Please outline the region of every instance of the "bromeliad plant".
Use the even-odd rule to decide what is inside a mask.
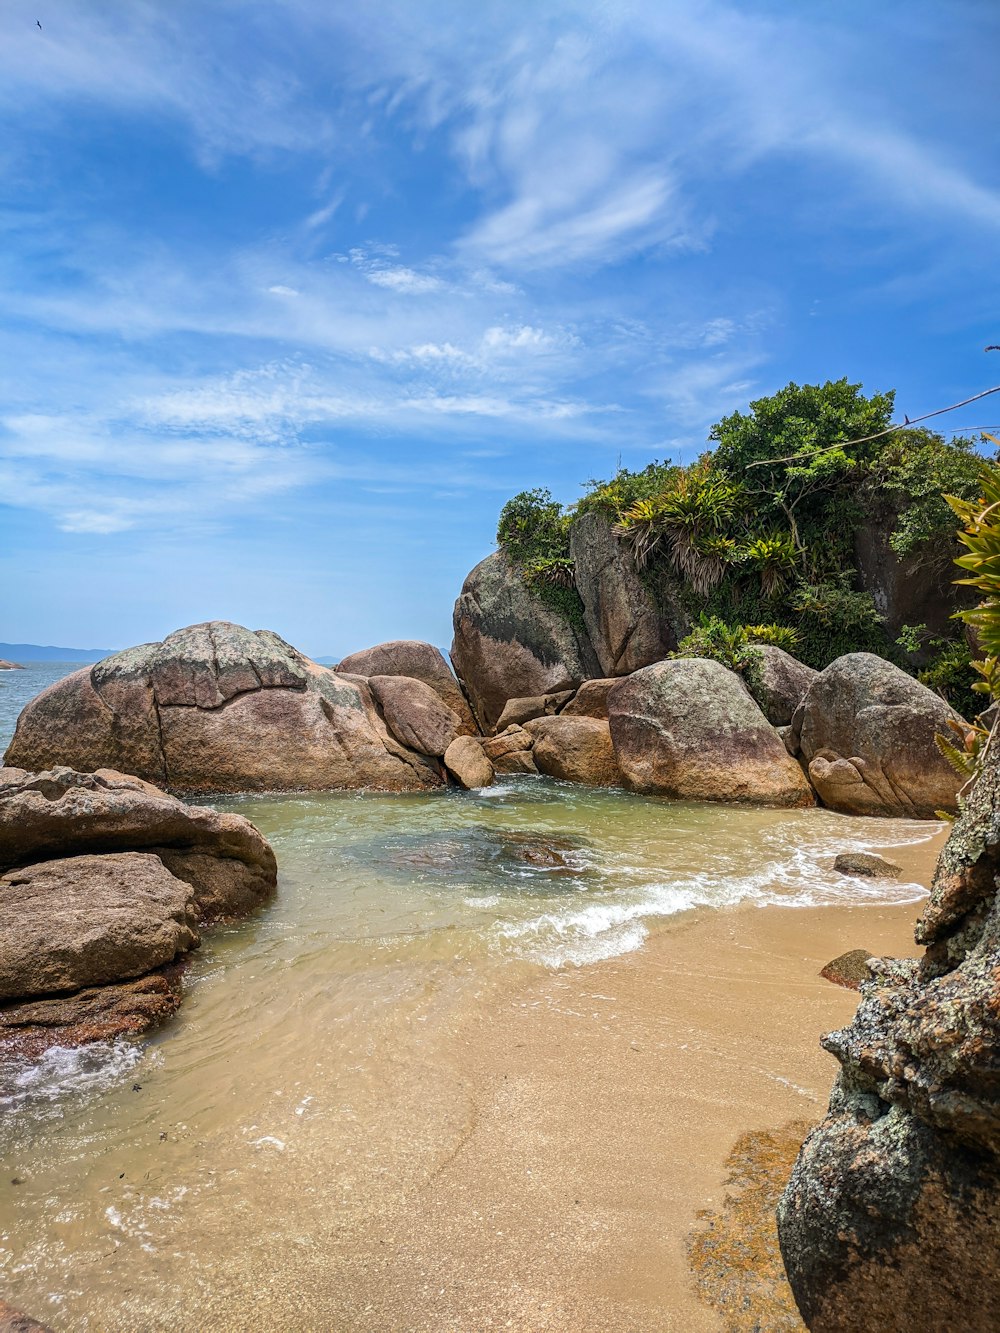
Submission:
[[[643,569],[662,542],[666,546],[672,564],[698,596],[707,596],[721,581],[730,562],[735,558],[737,543],[728,533],[741,507],[743,493],[738,485],[700,466],[680,475],[672,486],[651,497],[638,500],[625,511],[613,530],[627,542],[637,568]]]

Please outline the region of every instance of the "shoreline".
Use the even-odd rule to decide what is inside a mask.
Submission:
[[[473,1108],[463,1140],[431,1180],[392,1220],[392,1261],[379,1263],[380,1244],[372,1244],[373,1280],[347,1327],[370,1330],[392,1326],[414,1333],[443,1329],[642,1333],[725,1328],[724,1320],[697,1296],[686,1248],[701,1211],[723,1207],[727,1156],[747,1131],[782,1129],[790,1121],[818,1122],[826,1108],[837,1065],[819,1046],[820,1035],[850,1021],[860,997],[819,977],[820,967],[845,950],[862,946],[877,954],[916,956],[913,928],[921,903],[892,906],[792,908],[742,906],[690,914],[651,936],[639,951],[539,978],[470,1024],[463,1037],[466,1094]],[[924,844],[889,851],[909,876],[928,885],[946,830]]]

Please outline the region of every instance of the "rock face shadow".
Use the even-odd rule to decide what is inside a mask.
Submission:
[[[728,1170],[726,1198],[720,1210],[703,1210],[688,1243],[689,1260],[698,1296],[720,1314],[723,1327],[730,1333],[784,1333],[804,1328],[785,1274],[779,1246],[775,1210],[803,1140],[811,1127],[808,1122],[795,1120],[773,1130],[747,1132],[738,1139],[726,1162]]]

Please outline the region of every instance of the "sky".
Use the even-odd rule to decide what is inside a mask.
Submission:
[[[869,392],[896,389],[898,413],[915,417],[1000,382],[1000,300],[999,6],[992,0],[674,2],[358,0],[5,0],[0,15],[0,640],[118,649],[212,617],[276,631],[309,654],[338,656],[393,637],[450,643],[452,606],[467,572],[493,549],[498,510],[514,492],[540,486],[571,504],[589,479],[703,452],[713,421],[785,385],[850,376]],[[990,401],[944,419],[948,429],[1000,424]]]

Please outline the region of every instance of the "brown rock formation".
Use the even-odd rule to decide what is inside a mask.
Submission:
[[[615,754],[609,725],[606,721],[582,716],[539,718],[528,723],[525,729],[534,739],[532,754],[537,769],[549,776],[593,786],[622,786],[622,774]]]
[[[574,564],[575,580],[583,605],[586,626],[604,676],[622,676],[663,658],[678,645],[674,627],[663,617],[625,550],[620,546],[608,520],[600,513],[590,512],[577,517],[571,528],[570,549]]]
[[[774,726],[785,726],[790,723],[796,709],[819,673],[775,645],[760,644],[755,646],[761,657],[761,668],[759,678],[748,682],[748,688],[768,720]]]
[[[436,692],[444,704],[460,718],[460,734],[476,734],[478,730],[471,710],[459,683],[440,651],[431,644],[419,641],[402,640],[383,643],[347,656],[334,668],[338,672],[362,677],[385,676],[401,676],[421,681]]]
[[[255,632],[218,620],[178,631],[160,643],[126,650],[53,684],[24,708],[6,762],[38,770],[62,763],[85,772],[111,766],[180,792],[213,792],[373,787],[386,790],[418,790],[440,784],[438,771],[390,737],[365,680],[319,667],[269,631]]]
[[[543,695],[573,689],[586,678],[602,674],[586,631],[578,628],[531,593],[517,572],[498,551],[483,561],[468,575],[455,607],[452,659],[484,732],[492,729],[509,699]]]
[[[961,781],[938,750],[933,739],[937,732],[946,732],[948,719],[960,719],[939,696],[891,663],[869,653],[855,653],[838,658],[816,677],[793,717],[789,742],[808,766],[810,781],[825,806],[845,813],[933,818],[938,809],[954,811]]]
[[[388,728],[401,744],[419,753],[440,758],[457,735],[464,734],[462,720],[430,686],[419,680],[402,676],[373,676],[368,678],[368,683],[381,709]]]
[[[745,802],[783,806],[812,805],[813,797],[801,769],[751,697],[739,677],[714,660],[691,658],[666,661],[649,666],[614,685],[608,696],[611,738],[626,785],[637,791],[665,794],[678,799]]]
[[[494,782],[494,766],[483,750],[482,744],[475,737],[462,736],[455,739],[449,746],[444,756],[444,764],[449,772],[461,786],[468,790],[489,786]]]
[[[61,858],[0,874],[0,899],[4,909],[0,925],[0,1000],[63,992],[139,976],[173,960],[199,943],[191,886],[170,873],[157,855],[129,852]]]

